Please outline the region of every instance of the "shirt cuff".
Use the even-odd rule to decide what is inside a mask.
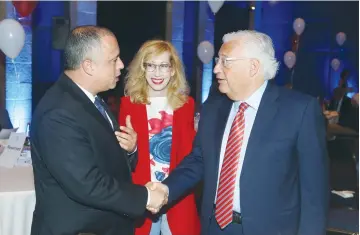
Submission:
[[[150,190],[146,187],[148,193],[147,202],[146,206],[149,206],[150,200]]]
[[[134,154],[137,150],[137,145],[135,149],[132,153],[128,153],[126,154],[130,155]]]

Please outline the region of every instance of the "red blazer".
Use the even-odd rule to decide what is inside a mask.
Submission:
[[[138,139],[137,145],[138,149],[138,162],[133,177],[134,184],[144,185],[151,180],[150,173],[150,161],[148,121],[146,109],[146,105],[142,104],[135,104],[131,102],[129,97],[122,97],[120,105],[119,120],[120,125],[125,125],[125,119],[127,115],[131,115],[131,122],[134,129],[137,133]],[[170,173],[180,163],[182,159],[190,153],[192,148],[192,143],[196,133],[194,129],[194,101],[190,96],[188,100],[181,108],[174,111],[173,118],[173,122],[172,143],[170,161]],[[167,215],[169,225],[173,235],[196,235],[200,234],[200,223],[196,207],[194,194],[190,194],[168,210]],[[135,235],[149,235],[152,223],[151,219],[145,219],[145,221],[140,227],[136,228]]]

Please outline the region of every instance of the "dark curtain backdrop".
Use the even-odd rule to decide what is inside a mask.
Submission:
[[[126,68],[140,47],[145,41],[153,39],[165,39],[166,27],[166,1],[152,2],[154,1],[136,1],[132,2],[128,1],[114,1],[110,2],[104,1],[98,1],[97,10],[97,24],[100,26],[106,27],[115,33],[120,47],[120,57],[124,63],[125,69],[121,71],[123,72],[116,88],[107,92],[100,94],[105,98],[110,95],[115,95],[119,97],[123,96],[124,84],[124,79],[126,72]]]

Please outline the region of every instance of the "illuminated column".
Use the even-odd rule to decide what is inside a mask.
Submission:
[[[6,83],[5,81],[6,93],[6,108],[9,112],[10,118],[14,127],[19,127],[19,132],[25,132],[27,123],[31,121],[32,111],[32,36],[31,15],[27,17],[20,17],[17,13],[11,1],[6,1],[6,18],[10,18],[18,20],[24,28],[26,36],[24,47],[18,56],[13,60],[10,58],[6,57],[5,73]]]
[[[198,39],[199,43],[205,40],[210,42],[214,45],[214,15],[211,10],[207,1],[201,1],[199,6],[198,31]],[[203,102],[207,99],[212,82],[213,70],[213,60],[207,64],[203,64],[202,68],[201,97],[201,101]]]
[[[183,57],[183,52],[184,30],[184,22],[185,6],[185,2],[183,1],[168,1],[167,4],[167,26],[166,28],[167,40],[172,42],[172,43],[176,49],[181,60]]]

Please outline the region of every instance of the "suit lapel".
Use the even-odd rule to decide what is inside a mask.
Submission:
[[[215,195],[219,170],[219,161],[222,141],[226,125],[233,103],[233,101],[228,98],[228,97],[224,95],[219,99],[218,104],[213,108],[215,109],[216,107],[217,111],[213,112],[216,113],[216,117],[214,121],[214,126],[216,126],[216,129],[214,135],[215,135],[213,144],[214,148],[214,157],[208,159],[213,162],[209,165],[211,166],[211,164],[213,168],[212,170],[213,174],[211,174],[212,179],[208,181],[213,183],[211,185],[212,189],[208,191],[210,192],[214,195],[210,195],[210,198],[215,198]]]
[[[91,101],[81,89],[69,78],[64,74],[60,77],[60,78],[59,82],[61,86],[73,96],[75,100],[76,100],[80,101],[83,105],[85,110],[93,117],[102,125],[107,129],[113,133],[112,127],[109,123],[102,115]]]
[[[219,104],[218,114],[216,119],[216,123],[217,129],[215,133],[215,142],[214,147],[215,145],[216,161],[216,165],[218,166],[221,148],[222,141],[226,125],[233,103],[231,100],[224,96],[224,97]]]
[[[118,122],[117,121],[114,115],[107,104],[102,98],[101,100],[102,104],[110,119],[112,123],[114,131],[117,130],[115,131],[120,131]]]
[[[267,130],[272,124],[278,110],[278,105],[277,101],[278,95],[278,88],[275,86],[268,83],[261,100],[256,116],[249,138],[245,156],[241,174],[241,176],[246,173],[248,164],[251,159],[256,154],[255,152],[261,145],[261,140],[264,135],[267,135]]]

